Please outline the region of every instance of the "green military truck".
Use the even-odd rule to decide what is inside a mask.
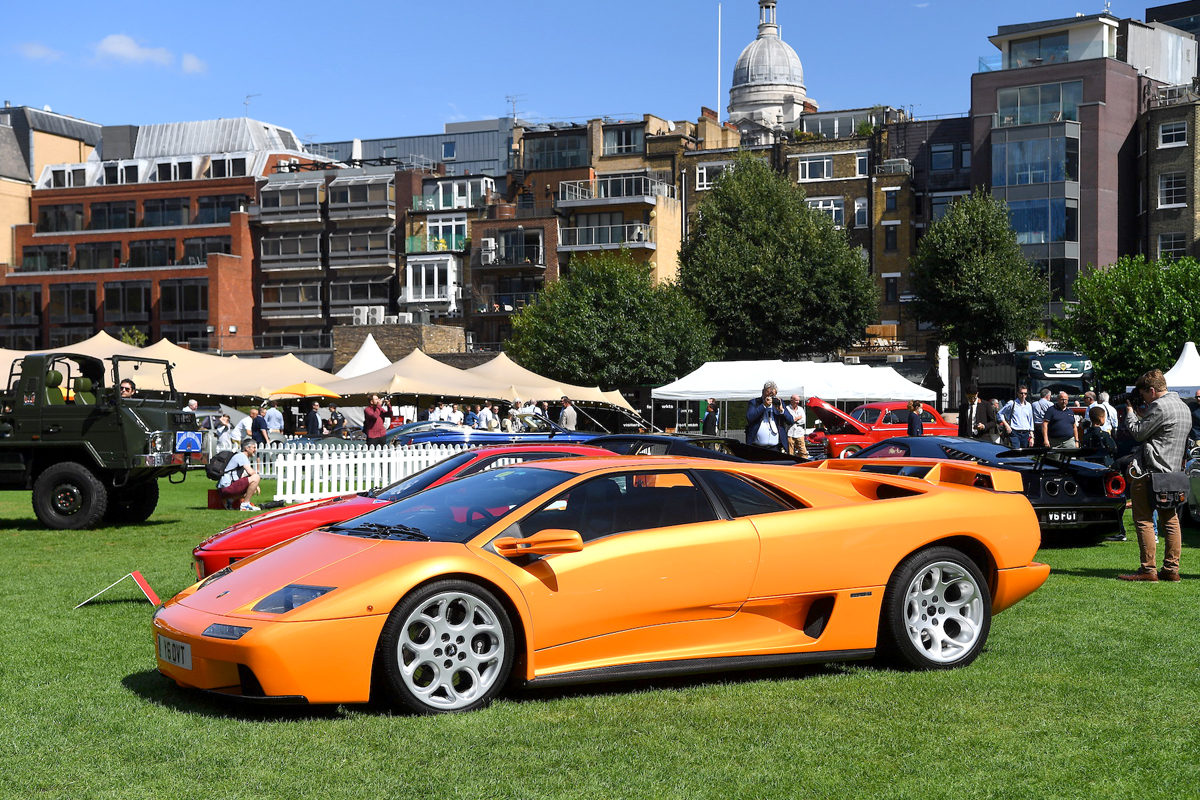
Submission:
[[[39,520],[53,529],[85,529],[105,523],[126,524],[145,522],[155,510],[159,496],[158,478],[183,481],[193,453],[201,452],[201,435],[194,415],[181,409],[168,361],[117,355],[105,360],[78,353],[31,354],[12,363],[0,413],[0,490],[32,489],[32,505]],[[127,379],[136,388],[123,396],[119,385]]]

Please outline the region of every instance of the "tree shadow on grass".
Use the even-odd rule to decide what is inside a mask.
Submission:
[[[291,705],[259,704],[236,697],[183,688],[153,669],[131,674],[122,679],[122,686],[149,703],[179,712],[215,718],[254,722],[288,722],[306,720],[332,720],[346,717],[342,707],[337,705]]]
[[[1137,552],[1133,551],[1128,568],[1052,568],[1052,575],[1069,575],[1074,576],[1107,579],[1116,579],[1118,575],[1134,573],[1139,567]],[[1200,573],[1187,571],[1181,568],[1180,576],[1183,581],[1200,579]]]

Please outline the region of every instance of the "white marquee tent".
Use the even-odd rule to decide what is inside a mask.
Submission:
[[[358,377],[390,366],[392,362],[384,353],[371,333],[368,333],[362,345],[348,363],[335,373],[339,377],[345,379]]]
[[[915,400],[934,402],[936,393],[910,381],[890,367],[873,367],[866,365],[848,365],[841,362],[787,362],[776,360],[709,362],[677,381],[652,390],[654,399],[692,400],[699,401],[711,397],[723,400],[748,400],[760,396],[765,382],[772,379],[777,384],[780,395],[784,397],[794,393],[806,397],[816,396],[828,401]]]
[[[1165,375],[1169,390],[1177,392],[1183,397],[1192,396],[1200,387],[1200,355],[1194,342],[1188,341],[1185,345],[1176,363]]]

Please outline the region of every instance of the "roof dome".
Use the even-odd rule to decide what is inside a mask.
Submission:
[[[775,2],[771,0],[760,0],[760,20],[758,37],[743,50],[736,63],[733,75],[733,88],[764,84],[794,86],[803,91],[803,68],[799,57],[793,48],[780,39],[778,26],[775,21]]]

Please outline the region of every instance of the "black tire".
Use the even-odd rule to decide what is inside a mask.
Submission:
[[[398,706],[419,714],[472,711],[487,706],[507,684],[514,660],[516,640],[508,614],[493,593],[473,583],[459,580],[441,580],[417,588],[401,600],[391,613],[381,635],[376,655],[378,671],[386,696]]]
[[[152,515],[157,506],[160,494],[157,480],[151,480],[110,492],[109,506],[106,518],[110,523],[126,525],[143,523]]]
[[[979,567],[963,553],[950,547],[935,546],[911,554],[898,565],[887,584],[881,613],[878,652],[884,661],[902,669],[919,670],[940,670],[966,666],[976,658],[984,646],[989,632],[992,613],[990,590]]]
[[[108,490],[100,479],[84,466],[74,462],[64,462],[47,468],[35,481],[32,496],[33,508],[39,520],[49,528],[64,530],[75,530],[96,527],[104,517],[109,503]]]

